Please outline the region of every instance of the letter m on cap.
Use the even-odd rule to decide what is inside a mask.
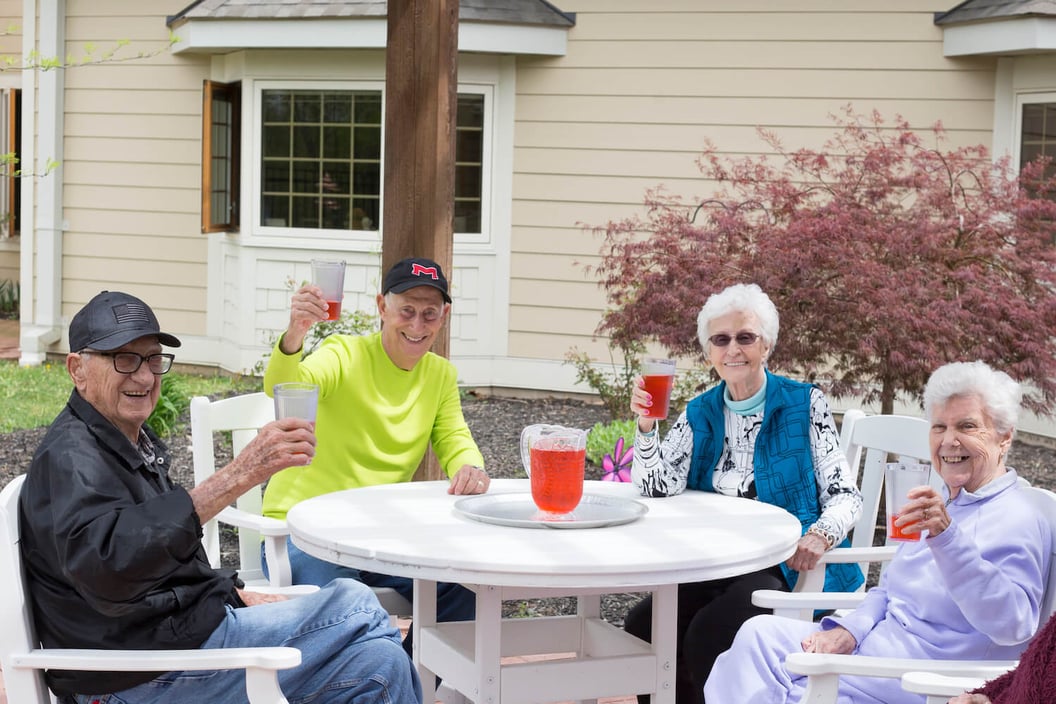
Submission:
[[[411,274],[414,276],[419,276],[426,275],[430,277],[434,280],[438,280],[438,273],[436,267],[429,266],[429,267],[416,263],[412,263],[412,267]]]

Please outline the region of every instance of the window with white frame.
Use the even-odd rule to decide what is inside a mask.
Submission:
[[[380,91],[267,89],[261,93],[261,175],[260,210],[261,224],[267,226],[336,230],[373,230],[380,217],[381,167],[382,96]]]
[[[381,216],[383,95],[381,90],[307,87],[278,87],[265,84],[260,89],[258,114],[260,119],[258,221],[265,234],[275,231],[270,228],[291,228],[326,231],[377,230]],[[481,234],[486,222],[486,208],[488,164],[488,91],[467,90],[458,92],[455,146],[455,193],[453,229],[457,233]]]
[[[459,93],[458,98],[456,128],[455,165],[454,231],[460,233],[482,233],[483,207],[483,185],[485,170],[485,143],[484,136],[485,114],[485,99],[482,93]]]
[[[1043,94],[1023,98],[1021,102],[1021,113],[1019,143],[1019,158],[1018,163],[1020,169],[1041,156],[1049,157],[1056,160],[1056,94]],[[1050,163],[1044,176],[1049,177],[1056,173],[1056,164]]]

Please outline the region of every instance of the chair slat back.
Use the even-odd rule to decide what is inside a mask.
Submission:
[[[261,427],[275,418],[273,401],[263,391],[212,401],[203,396],[193,397],[190,404],[190,415],[192,438],[192,458],[196,485],[209,478],[216,470],[214,447],[215,433],[228,431],[232,432],[232,448],[234,457],[255,437]],[[239,574],[247,582],[267,582],[260,567],[260,537],[259,532],[241,527],[238,532],[240,563]],[[203,542],[212,567],[220,567],[219,523],[214,518],[203,527]],[[237,508],[259,516],[262,512],[262,489],[247,491],[236,502]]]
[[[212,401],[203,396],[192,398],[190,405],[194,475],[196,484],[206,480],[217,470],[214,449],[215,432],[231,431],[233,454],[237,456],[257,434],[260,428],[275,419],[273,399],[261,392]],[[239,553],[239,575],[248,586],[269,584],[263,573],[260,556],[261,536],[259,531],[239,524],[238,531]],[[266,542],[271,586],[289,586],[293,581],[285,549],[285,536],[278,539],[274,535]],[[407,615],[411,613],[411,604],[391,587],[372,587],[383,607],[393,615]],[[220,567],[220,522],[213,518],[203,528],[203,541],[210,563],[215,567]],[[237,508],[248,514],[261,516],[263,491],[261,487],[244,493],[236,502]]]
[[[848,411],[844,418],[841,442],[852,472],[856,476],[863,500],[863,511],[851,535],[851,547],[870,547],[874,542],[881,496],[883,495],[885,466],[890,461],[900,460],[930,462],[929,423],[922,418],[900,415],[866,415],[858,411]],[[942,480],[932,471],[932,485],[942,488]],[[860,563],[860,567],[867,575],[868,563]],[[882,529],[886,538],[886,524]]]
[[[25,653],[39,647],[30,606],[26,598],[26,589],[19,544],[18,502],[21,489],[26,477],[24,473],[12,479],[0,492],[0,666],[3,670],[4,685],[8,701],[14,704],[50,704],[52,698],[46,685],[42,671],[13,667],[10,659],[13,653]]]

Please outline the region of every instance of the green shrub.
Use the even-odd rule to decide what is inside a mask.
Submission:
[[[171,435],[175,429],[179,418],[189,408],[189,396],[186,382],[179,374],[166,374],[162,379],[158,403],[146,423],[160,436],[165,437]]]
[[[187,413],[191,397],[200,395],[214,397],[223,397],[237,393],[249,393],[261,390],[259,379],[246,376],[230,376],[218,374],[207,376],[171,372],[163,376],[158,403],[147,422],[156,433],[163,438],[179,434],[186,426],[181,420]]]
[[[607,423],[596,423],[590,430],[587,437],[586,456],[593,464],[600,466],[605,455],[612,453],[621,436],[624,440],[624,448],[631,448],[634,443],[636,419],[612,421]]]
[[[321,321],[312,325],[305,337],[302,348],[302,359],[315,351],[325,338],[333,334],[365,335],[377,331],[379,322],[377,314],[360,310],[343,310],[339,319],[335,321]],[[268,341],[269,349],[264,354],[261,360],[256,363],[251,371],[255,375],[262,376],[267,366],[267,362],[275,343],[284,331],[269,334]],[[298,286],[292,278],[286,278],[286,288],[291,294]]]
[[[630,418],[630,393],[634,380],[640,373],[640,358],[644,351],[644,346],[636,341],[627,346],[621,346],[620,351],[623,361],[622,366],[616,364],[613,358],[613,346],[609,346],[610,359],[616,371],[612,372],[600,370],[594,366],[593,361],[586,353],[580,352],[574,348],[566,354],[566,362],[572,364],[576,370],[576,383],[585,383],[597,393],[613,420]]]
[[[372,333],[378,329],[378,316],[374,313],[358,310],[343,311],[339,319],[335,321],[323,321],[316,323],[309,329],[303,344],[302,358],[307,356],[316,350],[325,338],[333,334],[365,335]]]
[[[615,372],[597,369],[592,358],[574,348],[566,354],[566,363],[573,364],[577,372],[576,383],[585,383],[597,393],[613,420],[627,419],[631,417],[630,400],[632,386],[641,372],[640,360],[644,353],[644,345],[636,342],[620,347],[623,364],[618,366],[613,359],[613,346],[609,347],[610,356]],[[704,388],[708,377],[707,372],[697,366],[686,370],[679,370],[676,375],[670,401],[670,418],[675,418],[684,409],[686,404]]]

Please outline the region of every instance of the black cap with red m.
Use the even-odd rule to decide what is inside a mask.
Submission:
[[[401,293],[415,287],[422,286],[431,286],[439,290],[447,304],[452,301],[448,292],[448,282],[439,264],[427,258],[406,258],[396,263],[385,276],[382,293]]]

